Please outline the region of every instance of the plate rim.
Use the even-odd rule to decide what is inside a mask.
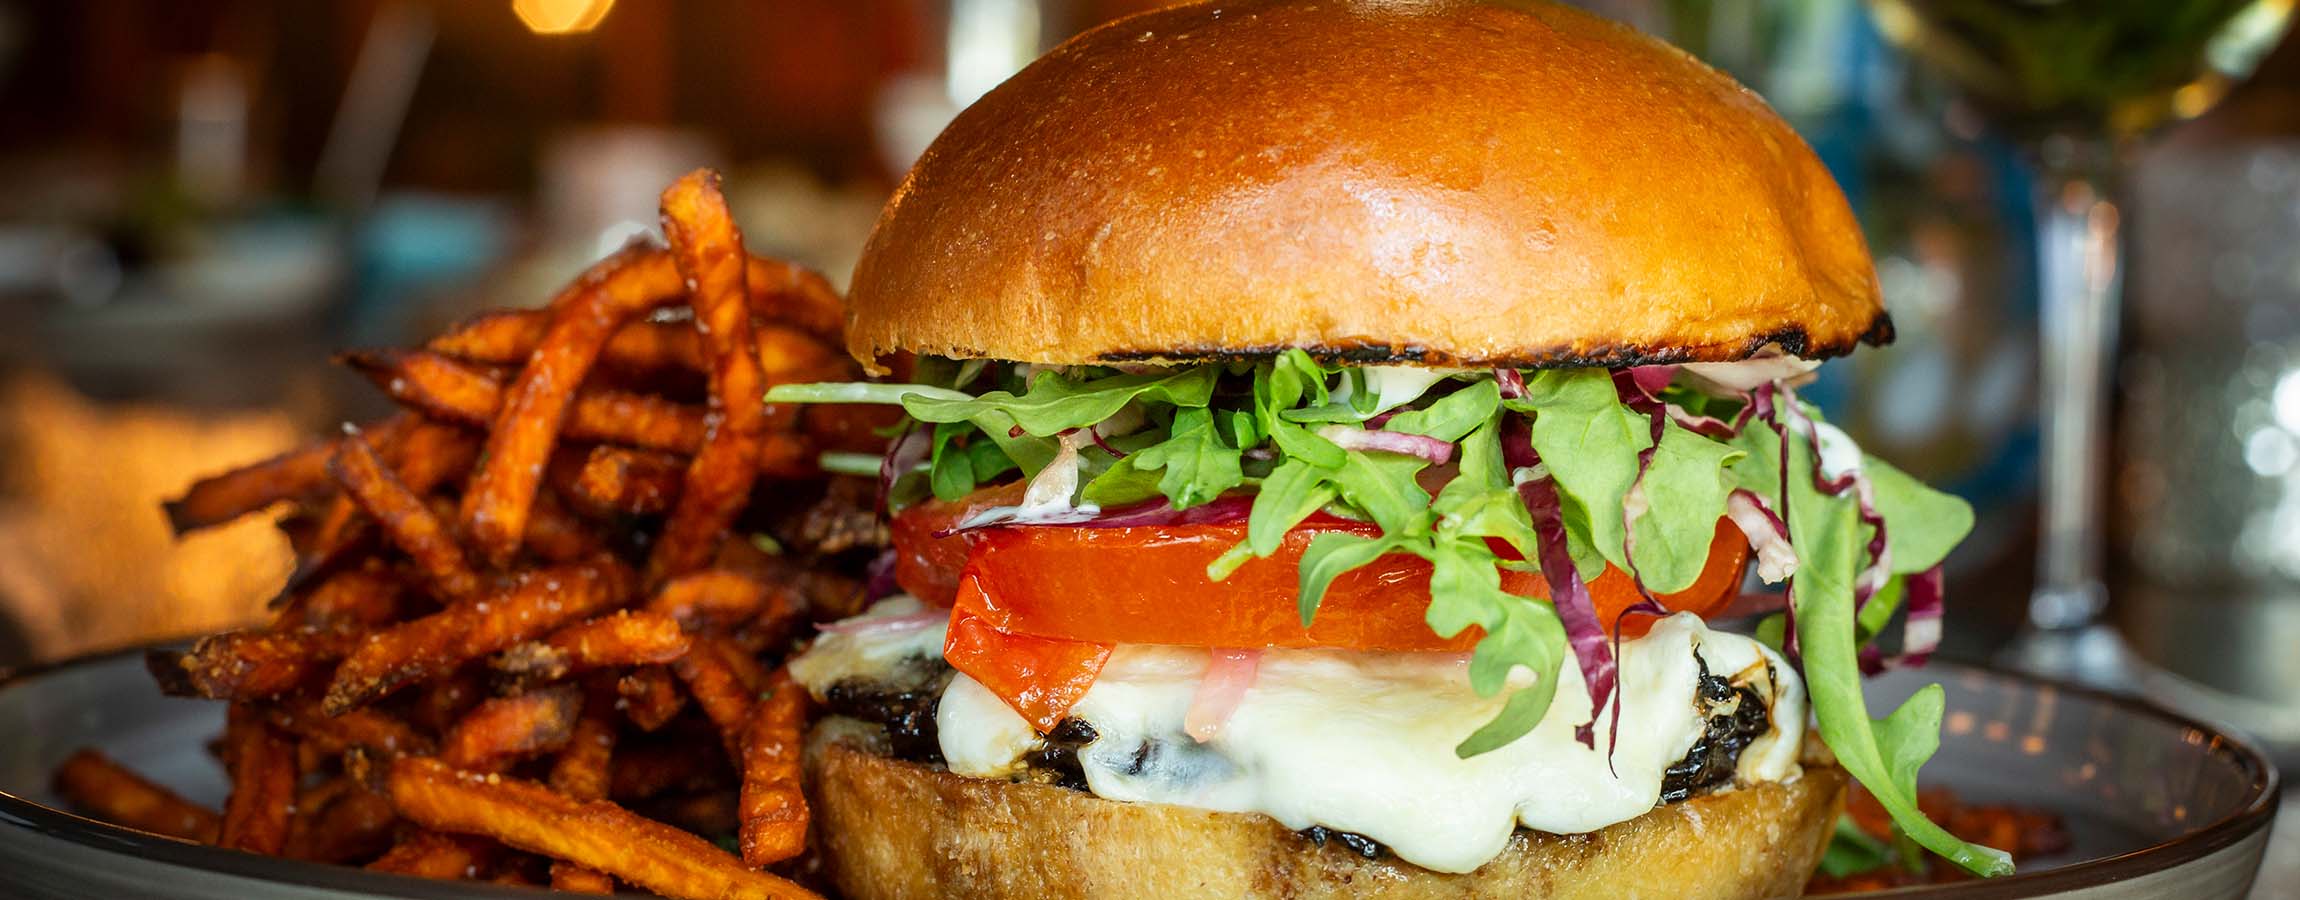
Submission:
[[[2239,763],[2250,776],[2251,800],[2234,812],[2178,838],[2123,853],[2056,868],[1946,885],[1913,886],[1844,896],[1965,900],[2006,900],[2109,883],[2179,868],[2242,842],[2271,825],[2279,808],[2281,775],[2271,759],[2251,739],[2191,715],[2159,706],[2149,699],[2054,679],[1937,659],[1924,670],[1946,680],[1952,675],[2049,688],[2200,732]],[[110,852],[125,852],[171,864],[278,883],[425,900],[479,897],[526,898],[548,893],[539,888],[431,880],[352,867],[228,850],[96,820],[0,789],[0,824],[24,826],[44,836]],[[100,664],[198,640],[196,635],[94,651],[0,671],[0,692],[61,670]]]

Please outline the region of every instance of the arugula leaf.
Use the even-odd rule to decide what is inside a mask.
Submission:
[[[930,486],[935,497],[944,501],[953,501],[974,490],[978,482],[971,459],[963,448],[953,450],[951,445],[954,438],[974,430],[965,423],[942,423],[934,426],[930,458]]]
[[[1577,568],[1586,570],[1599,560],[1582,558],[1589,552],[1626,571],[1628,564],[1623,550],[1626,531],[1620,512],[1625,495],[1636,477],[1638,453],[1651,445],[1650,421],[1621,404],[1609,372],[1602,369],[1543,369],[1526,380],[1526,396],[1503,402],[1510,409],[1534,413],[1531,441],[1560,488],[1563,517],[1570,531],[1579,530],[1588,545],[1575,553]]]
[[[1920,572],[1939,564],[1972,528],[1974,518],[1971,506],[1959,497],[1932,489],[1874,456],[1864,456],[1863,471],[1872,485],[1875,505],[1888,524],[1887,541],[1890,549],[1892,573],[1899,574]]]
[[[1250,514],[1247,542],[1253,555],[1266,557],[1277,551],[1287,532],[1339,495],[1327,482],[1334,471],[1300,459],[1288,459],[1278,465],[1261,484]]]
[[[1385,424],[1385,430],[1423,435],[1447,441],[1456,441],[1474,429],[1492,420],[1500,403],[1497,384],[1489,379],[1480,381],[1461,388],[1435,401],[1425,409],[1401,411]]]
[[[1341,532],[1324,532],[1314,537],[1306,548],[1298,568],[1298,607],[1303,628],[1310,628],[1324,594],[1335,578],[1344,572],[1366,564],[1396,548],[1396,542],[1386,537],[1370,537]]]
[[[1381,526],[1386,536],[1404,538],[1426,533],[1430,520],[1430,496],[1414,478],[1428,463],[1417,457],[1383,453],[1349,453],[1341,467],[1334,470],[1330,477],[1342,498]]]
[[[1895,860],[1894,849],[1890,843],[1879,839],[1862,829],[1846,814],[1840,813],[1832,838],[1817,866],[1823,873],[1836,878],[1873,871],[1892,864]]]
[[[1473,688],[1488,697],[1506,685],[1507,671],[1522,665],[1537,675],[1535,684],[1515,691],[1497,716],[1456,746],[1457,757],[1464,759],[1505,746],[1532,731],[1544,718],[1552,704],[1558,683],[1566,676],[1563,670],[1568,635],[1550,605],[1515,597],[1515,602],[1502,606],[1503,616],[1478,643],[1470,665]]]
[[[1656,593],[1670,593],[1691,587],[1706,566],[1710,543],[1720,519],[1724,518],[1729,487],[1725,481],[1723,468],[1738,451],[1673,424],[1668,425],[1640,484],[1647,510],[1634,522],[1637,575],[1646,588]]]
[[[1937,684],[1921,691],[1884,720],[1870,720],[1861,685],[1855,640],[1853,584],[1865,546],[1854,500],[1822,494],[1803,473],[1810,471],[1812,450],[1805,440],[1790,441],[1789,513],[1792,536],[1801,558],[1791,593],[1808,692],[1822,736],[1841,764],[1871,792],[1909,838],[1977,875],[1991,876],[2011,873],[2011,859],[2002,851],[1962,841],[1927,818],[1916,804],[1916,772],[1937,748],[1943,697]]]
[[[1039,372],[1021,397],[1006,391],[993,391],[977,397],[937,395],[908,395],[901,401],[907,413],[924,422],[974,421],[989,433],[994,423],[985,421],[987,414],[1000,414],[1032,436],[1049,437],[1067,429],[1097,424],[1137,399],[1161,402],[1179,407],[1205,408],[1221,370],[1214,366],[1188,366],[1165,372],[1114,375],[1087,381],[1075,381],[1052,371]]]
[[[833,383],[784,384],[769,389],[763,398],[765,403],[819,403],[900,405],[913,396],[947,401],[972,400],[971,396],[959,391],[922,384],[889,384],[849,382]]]
[[[1178,510],[1209,502],[1243,481],[1240,449],[1226,444],[1217,432],[1213,414],[1205,408],[1184,408],[1176,411],[1168,440],[1130,454],[1125,461],[1137,470],[1165,470],[1158,483],[1159,489]]]

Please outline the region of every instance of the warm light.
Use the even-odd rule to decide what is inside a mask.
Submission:
[[[596,27],[612,8],[614,0],[512,0],[513,11],[530,30],[540,34],[575,34],[587,32]]]

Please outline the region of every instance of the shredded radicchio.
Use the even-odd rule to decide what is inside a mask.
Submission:
[[[880,463],[878,504],[882,512],[886,510],[897,480],[928,460],[932,444],[930,430],[913,421],[890,446]]]
[[[1945,608],[1941,566],[1936,566],[1906,578],[1905,618],[1901,651],[1888,656],[1874,642],[1860,650],[1859,661],[1863,674],[1873,675],[1895,667],[1915,667],[1924,665],[1941,641]]]
[[[1539,546],[1539,567],[1550,588],[1551,602],[1565,630],[1588,689],[1592,705],[1590,721],[1575,727],[1575,738],[1585,746],[1594,748],[1593,726],[1598,713],[1612,698],[1617,677],[1616,662],[1586,586],[1575,568],[1568,545],[1559,496],[1553,478],[1539,477],[1518,484],[1518,491],[1532,518]]]
[[[1436,465],[1443,465],[1451,459],[1455,446],[1450,442],[1429,436],[1377,430],[1340,424],[1322,426],[1314,432],[1345,450],[1374,450],[1416,456]]]
[[[1726,506],[1728,517],[1738,527],[1750,544],[1755,556],[1760,578],[1767,583],[1781,583],[1794,575],[1799,563],[1799,558],[1788,534],[1786,522],[1771,509],[1766,498],[1744,488],[1737,488],[1728,495]]]
[[[898,556],[895,550],[890,547],[873,558],[866,568],[865,602],[873,602],[902,591],[895,577]]]

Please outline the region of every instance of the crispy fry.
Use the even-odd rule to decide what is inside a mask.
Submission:
[[[450,730],[442,742],[440,759],[457,768],[484,772],[505,770],[513,762],[535,755],[554,752],[566,746],[572,735],[582,704],[582,693],[573,685],[560,685],[515,696],[492,698],[481,703]]]
[[[334,440],[308,444],[271,458],[197,481],[180,497],[162,504],[173,529],[180,534],[226,522],[281,501],[308,498],[322,494],[329,486],[327,463],[335,451]],[[398,416],[371,427],[377,442],[387,444],[396,441],[398,432],[408,426],[412,417]]]
[[[757,462],[767,423],[767,409],[760,399],[765,389],[745,287],[748,257],[744,254],[742,236],[726,206],[717,173],[706,169],[683,176],[662,194],[662,223],[677,270],[693,286],[695,319],[711,363],[709,400],[714,425],[690,464],[681,494],[649,556],[646,581],[651,584],[705,566],[748,494],[758,474]]]
[[[664,896],[676,898],[808,898],[816,895],[782,878],[745,869],[740,861],[701,838],[633,814],[607,801],[575,801],[534,783],[511,778],[459,772],[435,760],[408,757],[394,764],[388,781],[391,799],[401,815],[432,829],[487,836],[512,847],[579,864]]]
[[[678,496],[686,461],[672,454],[599,445],[580,458],[568,457],[571,464],[563,466],[554,460],[554,486],[580,510],[598,516],[657,514],[669,509]]]
[[[221,817],[217,813],[187,801],[174,792],[133,772],[99,751],[84,748],[71,755],[55,773],[53,782],[56,792],[69,803],[97,819],[121,826],[208,844],[216,840]]]
[[[739,749],[742,731],[751,708],[758,698],[758,691],[746,683],[742,673],[732,661],[732,657],[748,655],[723,653],[718,639],[697,641],[687,654],[673,664],[673,670],[685,684],[706,716],[717,728],[730,758],[740,758]]]
[[[651,665],[634,669],[617,681],[617,691],[627,718],[643,731],[655,732],[683,710],[687,697],[679,689],[676,678],[667,666]]]
[[[600,895],[614,894],[614,879],[610,876],[569,862],[559,861],[552,864],[550,870],[550,886],[553,890],[572,893]]]
[[[324,579],[312,590],[294,595],[275,621],[274,630],[307,627],[325,629],[359,628],[381,624],[399,618],[405,586],[399,578],[380,565],[370,566],[339,572]]]
[[[549,492],[538,492],[523,540],[523,545],[538,557],[554,563],[567,563],[594,556],[606,551],[606,542],[585,523],[570,512]]]
[[[614,703],[612,691],[590,690],[572,738],[552,766],[548,780],[551,787],[568,798],[582,801],[603,800],[607,795],[617,728],[613,713]],[[613,878],[572,863],[560,861],[551,866],[551,883],[554,889],[585,893],[613,893]]]
[[[740,845],[744,861],[755,868],[797,856],[804,848],[810,815],[801,787],[801,744],[807,716],[808,696],[803,688],[782,673],[770,696],[756,705],[743,732]]]
[[[486,557],[500,565],[508,561],[524,534],[530,505],[577,390],[610,336],[624,323],[678,295],[683,287],[680,270],[660,251],[635,245],[596,265],[551,304],[551,324],[505,397],[490,429],[484,460],[463,498],[463,525]]]
[[[817,272],[790,262],[752,256],[747,261],[745,280],[748,305],[754,315],[767,320],[789,322],[831,346],[843,346],[845,305],[827,279]]]
[[[851,380],[857,368],[843,352],[801,330],[772,322],[758,322],[754,328],[758,356],[764,380],[769,387],[782,384]]]
[[[335,671],[322,707],[333,714],[352,709],[413,681],[446,675],[468,661],[538,637],[561,625],[625,603],[630,593],[629,577],[620,564],[606,559],[591,562],[556,566],[522,574],[514,583],[468,602],[369,636]]]
[[[229,632],[201,639],[188,652],[155,651],[147,655],[147,666],[166,694],[230,700],[262,699],[288,692],[348,653],[358,637],[347,630],[299,629],[281,632],[257,630]]]
[[[295,747],[268,724],[262,712],[251,705],[236,703],[228,710],[224,754],[232,787],[218,829],[217,844],[222,847],[272,855],[280,854],[285,845],[296,793],[298,775]]]
[[[435,517],[425,502],[393,473],[355,427],[347,425],[329,469],[342,488],[378,523],[389,540],[409,556],[440,595],[452,601],[469,600],[482,590],[482,581],[442,521]]]
[[[368,870],[410,875],[441,880],[472,879],[490,863],[498,848],[484,839],[417,829],[396,843],[384,855],[367,866]]]
[[[753,573],[729,568],[708,568],[671,579],[655,592],[645,607],[650,611],[670,616],[689,630],[735,628],[765,616],[795,616],[799,599],[794,591],[783,585],[770,583]]]
[[[317,703],[305,698],[298,698],[269,707],[266,717],[274,727],[295,736],[328,753],[342,753],[355,747],[388,759],[407,754],[428,755],[434,751],[433,741],[411,725],[387,713],[371,708],[354,709],[334,716],[324,714]]]
[[[390,444],[379,446],[401,483],[415,496],[422,496],[467,471],[476,455],[478,443],[462,429],[429,420],[408,422],[403,420],[401,431]],[[306,593],[306,589],[367,556],[375,543],[375,532],[354,496],[339,492],[329,503],[315,528],[314,550],[304,555],[275,606]]]
[[[623,611],[562,628],[542,640],[519,645],[497,657],[493,666],[500,671],[546,679],[561,678],[573,672],[612,667],[668,663],[687,653],[689,641],[676,621],[660,613]]]
[[[374,857],[392,845],[392,832],[398,818],[386,797],[344,779],[332,783],[348,786],[306,813],[306,799],[298,800],[299,818],[305,822],[300,838],[301,853],[289,855],[323,862],[340,863]]]
[[[402,403],[444,419],[481,427],[502,415],[504,388],[488,375],[439,354],[422,351],[376,350],[345,353],[338,358]],[[600,441],[689,454],[702,444],[705,411],[657,397],[614,390],[592,388],[575,391],[562,427],[569,440]]]
[[[551,320],[546,310],[496,310],[474,316],[426,344],[427,349],[476,363],[515,364],[525,361],[546,334]],[[620,369],[645,371],[671,368],[700,371],[704,366],[699,342],[692,329],[676,323],[633,321],[615,331],[599,355],[599,364]]]

